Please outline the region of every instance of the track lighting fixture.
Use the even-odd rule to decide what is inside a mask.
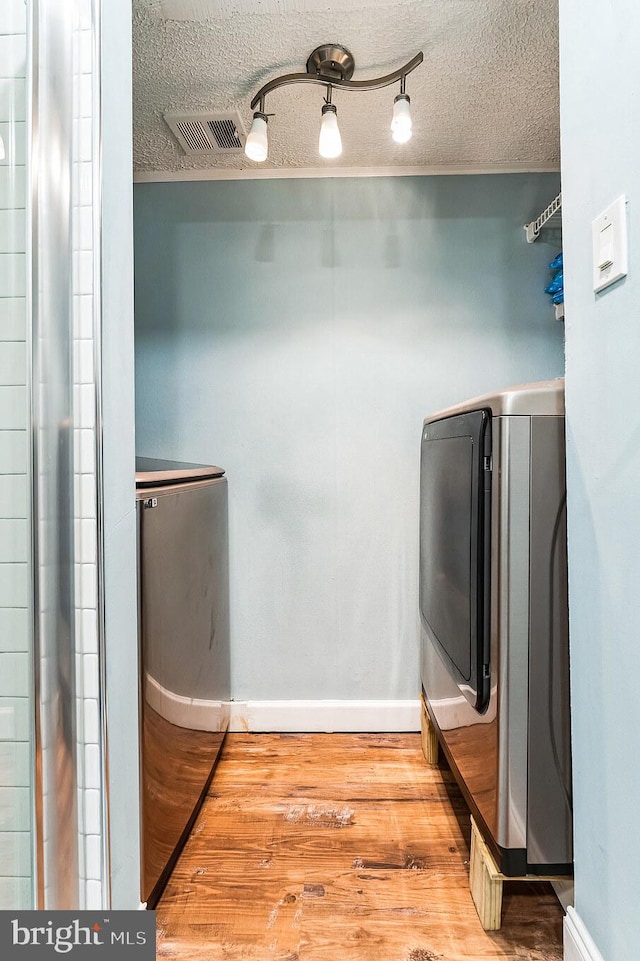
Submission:
[[[302,82],[319,83],[326,87],[325,102],[323,106],[319,142],[319,152],[322,157],[330,159],[340,156],[342,150],[342,143],[337,118],[337,109],[332,100],[332,92],[334,88],[346,90],[376,90],[400,81],[400,92],[394,100],[391,128],[393,140],[400,144],[406,143],[412,136],[412,123],[409,97],[405,91],[406,78],[424,59],[421,51],[400,69],[376,79],[352,81],[355,65],[353,57],[345,48],[335,44],[323,44],[312,52],[307,62],[305,73],[286,74],[270,81],[259,90],[251,102],[251,108],[254,112],[252,126],[246,142],[245,153],[249,159],[259,162],[266,160],[268,153],[267,122],[268,116],[265,112],[265,96],[279,87]]]
[[[392,138],[396,143],[401,144],[408,142],[412,135],[412,120],[410,110],[410,98],[405,94],[399,94],[394,101],[393,111],[391,124]]]
[[[321,156],[327,159],[334,159],[342,153],[342,144],[341,137],[337,121],[337,110],[331,99],[331,84],[327,89],[327,96],[321,112],[322,116],[319,140],[319,152]]]
[[[266,160],[268,154],[267,115],[261,110],[254,112],[251,128],[246,140],[245,149],[246,156],[257,162],[262,162]]]

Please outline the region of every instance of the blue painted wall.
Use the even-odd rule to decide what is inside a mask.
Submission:
[[[640,795],[640,702],[637,691],[640,656],[638,602],[640,579],[640,377],[637,366],[640,353],[638,214],[640,207],[640,129],[638,118],[640,79],[640,8],[635,0],[602,3],[560,0],[563,222],[567,300],[567,355],[568,499],[575,818],[575,907],[606,961],[629,961],[640,956],[638,905],[640,901],[638,802]],[[629,276],[597,296],[592,289],[591,221],[623,192],[628,198]]]
[[[563,374],[563,333],[542,293],[552,248],[525,244],[522,226],[557,194],[559,179],[555,175],[294,180],[136,185],[135,195],[137,446],[139,454],[222,464],[228,472],[230,488],[232,688],[235,699],[324,698],[414,698],[418,692],[417,547],[419,436],[424,415],[489,389]]]

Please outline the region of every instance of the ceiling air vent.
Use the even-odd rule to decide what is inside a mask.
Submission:
[[[186,154],[199,154],[241,152],[244,148],[246,135],[238,112],[221,113],[164,114],[164,119],[182,147]]]

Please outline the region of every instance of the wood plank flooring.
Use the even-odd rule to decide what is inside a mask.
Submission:
[[[157,907],[158,958],[200,961],[460,961],[561,961],[562,911],[550,887],[543,883],[505,885],[502,931],[489,933],[482,930],[468,890],[469,814],[447,767],[431,768],[424,763],[418,735],[268,735],[228,734],[204,807]]]

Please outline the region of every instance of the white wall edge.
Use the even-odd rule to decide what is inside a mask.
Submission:
[[[229,731],[238,732],[316,733],[378,733],[415,732],[420,730],[420,700],[285,700],[232,702]]]
[[[569,906],[564,921],[564,961],[604,961],[603,957],[599,951],[581,919],[573,908]]]
[[[332,168],[244,169],[214,168],[202,170],[156,171],[134,171],[133,179],[135,183],[181,182],[239,180],[307,179],[425,176],[533,173],[558,173],[560,169],[559,165],[540,165],[521,163],[517,164],[468,166],[464,165],[432,166],[395,166],[360,168],[351,167]]]

